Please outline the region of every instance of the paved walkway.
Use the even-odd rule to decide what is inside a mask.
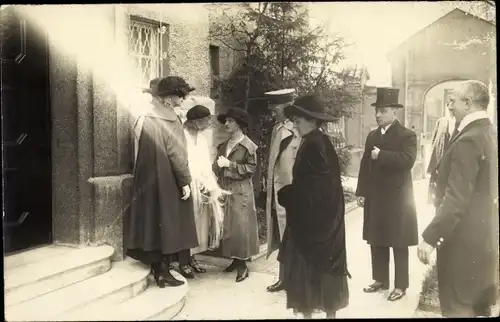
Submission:
[[[262,258],[249,264],[250,272],[250,278],[241,283],[235,283],[235,273],[228,274],[222,273],[220,267],[208,267],[208,273],[194,280],[189,282],[189,292],[187,304],[176,320],[193,319],[283,319],[296,318],[290,310],[286,310],[286,297],[283,291],[277,294],[266,292],[265,288],[274,282],[278,268],[276,251],[268,260]],[[369,246],[362,239],[363,209],[357,208],[346,215],[347,246],[349,269],[353,278],[349,280],[350,296],[350,305],[345,309],[338,312],[338,318],[405,318],[412,317],[418,304],[422,281],[427,268],[419,262],[416,253],[416,247],[410,248],[410,287],[407,291],[407,296],[398,302],[390,302],[386,300],[388,292],[377,294],[364,294],[362,288],[371,283],[371,266]],[[433,216],[432,209],[426,205],[427,192],[426,188],[427,182],[415,182],[415,195],[418,207],[419,233],[423,230]],[[317,315],[319,319],[325,315]]]

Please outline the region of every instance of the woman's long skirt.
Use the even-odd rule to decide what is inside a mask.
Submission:
[[[287,239],[285,245],[280,251],[284,252],[279,257],[280,261],[284,266],[284,284],[286,285],[287,303],[287,309],[294,309],[294,313],[311,314],[320,311],[331,313],[335,312],[348,306],[349,300],[349,291],[348,287],[347,276],[332,275],[319,270],[314,267],[308,262],[304,258],[295,246],[292,238],[287,234],[283,237]]]
[[[221,188],[232,192],[230,196],[226,196],[223,208],[224,212],[224,224],[223,237],[221,241],[220,252],[223,257],[230,258],[235,258],[245,260],[259,253],[259,245],[258,230],[257,215],[253,190],[250,179],[234,181],[229,179],[225,179],[220,184]]]
[[[193,255],[204,252],[208,250],[209,242],[209,220],[211,215],[210,212],[211,210],[207,198],[202,195],[201,191],[201,184],[194,179],[191,184],[191,189],[193,201],[194,211],[194,216],[196,228],[197,236],[199,244],[196,248],[191,248],[191,254]]]

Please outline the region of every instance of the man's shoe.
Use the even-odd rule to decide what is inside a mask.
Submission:
[[[387,299],[388,301],[392,301],[393,302],[399,300],[405,296],[406,292],[406,290],[398,290],[394,289],[390,294]]]
[[[278,280],[278,281],[270,286],[267,287],[267,291],[270,292],[278,292],[284,290],[284,285],[282,281],[280,280]]]
[[[384,284],[379,282],[375,282],[362,290],[366,293],[373,293],[377,292],[381,290],[387,290],[388,288],[389,287]]]

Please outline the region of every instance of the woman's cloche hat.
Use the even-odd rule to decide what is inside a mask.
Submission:
[[[372,103],[371,106],[373,106],[377,108],[390,107],[403,108],[403,105],[398,103],[399,91],[399,89],[395,88],[389,88],[379,87],[381,88],[377,88],[377,95],[376,102]]]
[[[160,96],[174,95],[185,96],[196,88],[191,87],[184,79],[178,76],[169,76],[160,80],[157,86],[157,95]]]
[[[315,94],[311,94],[309,95],[303,96],[296,99],[293,104],[292,104],[284,108],[285,115],[289,118],[293,116],[306,116],[327,122],[332,122],[337,119],[333,116],[328,114],[324,105]]]
[[[186,119],[189,121],[200,119],[211,116],[210,110],[206,107],[202,105],[197,105],[191,108],[190,108],[186,114]]]
[[[225,124],[228,117],[233,118],[239,124],[246,126],[249,124],[248,115],[246,111],[242,109],[232,107],[234,108],[229,108],[227,112],[222,114],[217,115],[217,119],[220,123]]]

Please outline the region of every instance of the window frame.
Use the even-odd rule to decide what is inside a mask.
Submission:
[[[150,79],[147,82],[147,84],[141,84],[137,82],[139,86],[148,86],[151,79],[162,76],[169,73],[169,57],[168,52],[170,41],[169,37],[170,33],[169,24],[140,16],[131,14],[128,20],[128,27],[127,31],[128,35],[127,40],[128,52],[128,56],[131,61],[137,58],[137,54],[132,49],[131,37],[132,25],[135,22],[141,24],[149,25],[154,30],[155,28],[158,35],[157,52],[157,64],[156,68],[158,72],[157,75],[148,75]],[[163,32],[159,31],[164,27]],[[137,67],[135,63],[133,67]]]

